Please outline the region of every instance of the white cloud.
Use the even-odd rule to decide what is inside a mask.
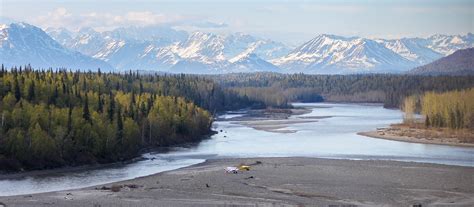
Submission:
[[[473,14],[474,10],[474,6],[472,5],[447,5],[442,7],[438,6],[439,7],[424,5],[416,6],[407,5],[403,5],[405,6],[397,6],[392,8],[393,11],[401,13],[409,13],[420,14],[435,13],[433,14],[442,13],[460,13]]]
[[[356,13],[365,11],[367,9],[366,6],[362,5],[350,4],[330,3],[318,3],[314,4],[303,4],[299,5],[300,9],[305,10],[303,11],[320,12],[333,12],[338,13],[336,12],[352,13]]]
[[[190,26],[198,28],[220,28],[228,26],[224,23],[215,23],[200,17],[193,16],[173,15],[156,13],[149,11],[131,11],[124,14],[118,15],[106,12],[104,13],[94,12],[79,14],[72,14],[65,8],[60,8],[53,10],[53,11],[32,20],[32,23],[44,28],[53,27],[64,27],[74,31],[84,27],[91,27],[99,31],[110,30],[118,27],[135,26],[163,25],[174,26]]]

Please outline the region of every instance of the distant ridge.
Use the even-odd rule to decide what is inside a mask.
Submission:
[[[474,48],[470,48],[466,49],[462,49],[457,51],[450,55],[441,58],[431,63],[415,68],[409,72],[410,74],[427,75],[474,75]]]

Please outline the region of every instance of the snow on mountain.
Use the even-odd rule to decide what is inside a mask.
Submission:
[[[47,28],[45,31],[48,35],[62,45],[68,44],[68,43],[72,41],[75,35],[74,34],[74,33],[66,29],[67,28]]]
[[[119,70],[139,69],[154,70],[160,70],[165,71],[178,61],[173,59],[175,55],[168,52],[162,52],[169,50],[169,46],[175,44],[174,40],[180,40],[187,37],[187,33],[181,31],[177,31],[167,27],[149,26],[151,27],[138,27],[118,28],[112,31],[98,32],[90,28],[84,28],[74,34],[75,37],[68,42],[63,43],[64,46],[82,53],[107,62]]]
[[[272,63],[290,72],[328,73],[346,73],[381,72],[386,72],[393,71],[397,72],[413,67],[412,63],[378,42],[369,39],[353,37],[348,38],[332,35],[327,35],[323,34],[305,43],[294,50],[284,57],[272,60]]]
[[[259,71],[272,72],[280,72],[280,69],[276,66],[271,63],[264,60],[257,56],[256,54],[252,53],[248,53],[246,54],[244,53],[235,57],[230,60],[231,64],[229,67],[228,72],[255,72]]]
[[[240,33],[232,34],[227,36],[217,35],[209,33],[195,32],[185,41],[173,46],[172,49],[177,55],[186,61],[182,60],[169,71],[187,71],[191,70],[193,64],[197,64],[198,71],[206,71],[206,73],[240,72],[261,71],[279,71],[279,68],[259,57],[258,53],[268,57],[278,57],[288,50],[283,44],[267,40],[263,40],[252,36]]]
[[[264,59],[271,59],[281,57],[287,54],[290,50],[288,47],[281,43],[270,40],[262,39],[247,34],[239,33],[234,33],[236,34],[231,34],[225,37],[225,42],[223,43],[225,46],[223,53],[226,58],[229,59],[239,55],[243,53],[247,54],[250,53],[254,53],[258,56]]]
[[[189,71],[195,73],[199,72],[212,73],[220,73],[233,70],[237,67],[228,60],[240,56],[252,53],[256,55],[251,61],[241,61],[237,70],[255,70],[257,65],[266,66],[262,69],[275,70],[275,66],[263,60],[268,58],[281,57],[290,50],[281,43],[254,37],[250,35],[239,33],[227,35],[218,35],[210,33],[196,32],[189,35],[180,31],[159,27],[149,27],[143,28],[132,27],[128,28],[119,28],[112,31],[102,32],[97,32],[90,28],[85,28],[74,34],[68,42],[59,36],[61,29],[48,29],[55,38],[61,42],[64,46],[95,58],[103,60],[120,70],[138,69],[177,72]],[[242,65],[245,63],[252,64],[247,66]],[[148,30],[149,34],[142,34]],[[261,56],[265,59],[257,58]],[[191,71],[194,66],[195,71]]]
[[[419,65],[428,63],[436,59],[443,57],[443,54],[436,52],[426,46],[431,43],[428,40],[420,38],[401,38],[403,39],[392,40],[388,40],[380,39],[376,41],[382,44],[389,49],[407,59],[414,62]]]
[[[110,38],[108,38],[104,36],[100,33],[91,28],[82,28],[71,41],[66,43],[64,46],[68,48],[89,56],[94,56],[105,47],[109,46],[109,41],[114,41]]]
[[[470,33],[466,35],[433,35],[427,39],[431,42],[426,46],[429,48],[435,51],[444,55],[445,56],[449,55],[460,49],[471,48],[469,47],[474,47],[474,34]]]
[[[0,57],[1,63],[7,67],[24,65],[29,64],[34,67],[41,68],[64,68],[88,70],[95,70],[100,67],[103,70],[112,70],[113,68],[108,64],[102,61],[65,48],[62,46],[39,28],[25,23],[13,23],[9,25],[0,25]]]
[[[128,63],[127,64],[119,67],[121,68],[136,69],[144,69],[151,70],[168,72],[171,67],[176,64],[182,59],[168,48],[170,47],[156,47],[152,45],[147,45],[144,51],[140,52],[138,57],[135,60],[135,62],[131,61],[123,61]]]
[[[473,47],[474,41],[474,35],[470,33],[464,36],[460,35],[451,36],[447,35],[435,35],[427,39],[419,38],[405,38],[392,40],[378,39],[373,40],[371,39],[355,37],[343,37],[332,35],[320,35],[298,47],[287,55],[283,57],[271,60],[272,63],[289,72],[328,73],[370,73],[391,72],[397,73],[406,71],[414,67],[425,64],[437,59],[445,56],[459,49]]]
[[[74,33],[63,28],[56,29],[48,28],[47,33],[63,46],[69,49],[106,62],[119,70],[139,69],[144,70],[156,70],[169,72],[208,73],[242,72],[247,71],[270,71],[338,74],[339,73],[398,73],[428,63],[452,53],[457,50],[474,46],[474,35],[470,33],[466,35],[434,35],[428,38],[405,38],[389,40],[385,39],[373,39],[354,37],[344,37],[332,35],[320,35],[292,50],[284,44],[270,40],[264,39],[241,33],[223,35],[201,32],[188,33],[165,26],[149,26],[147,27],[134,27],[118,28],[111,31],[98,32],[91,28],[84,28]],[[3,34],[3,39],[9,38]]]
[[[226,59],[224,55],[223,51],[225,47],[224,42],[225,41],[223,37],[210,33],[194,32],[188,39],[174,46],[174,50],[180,57],[208,64],[225,61]]]

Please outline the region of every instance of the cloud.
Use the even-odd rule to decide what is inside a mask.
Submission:
[[[363,12],[367,10],[366,6],[353,4],[349,4],[331,3],[317,3],[313,4],[303,4],[299,5],[300,9],[305,10],[303,11],[318,12],[333,12],[337,13],[341,12],[346,13],[356,13]]]
[[[73,30],[77,30],[84,27],[90,27],[100,31],[113,29],[118,27],[137,26],[163,25],[172,26],[190,26],[200,28],[218,28],[227,27],[228,25],[224,23],[215,23],[200,17],[192,16],[186,16],[174,14],[173,15],[167,14],[156,13],[149,11],[132,11],[118,15],[106,12],[94,12],[79,14],[72,14],[65,8],[61,7],[47,13],[46,15],[42,15],[32,21],[32,23],[40,26],[44,28],[53,27],[64,27]]]
[[[34,19],[35,22],[44,23],[53,27],[56,27],[63,23],[72,24],[77,23],[75,22],[74,21],[74,17],[72,17],[72,14],[68,12],[66,8],[61,7],[47,13],[47,15],[39,16],[40,17]]]
[[[421,6],[406,5],[396,6],[392,8],[393,11],[401,13],[405,13],[424,14],[429,14],[450,13],[461,13],[472,14],[474,10],[474,5],[470,4],[472,5],[449,5],[437,6],[419,5]]]
[[[223,28],[228,27],[228,24],[224,23],[216,23],[208,21],[196,21],[194,22],[185,23],[182,25],[193,26],[199,28]]]
[[[262,8],[261,11],[271,13],[280,13],[287,12],[289,11],[289,7],[284,5],[274,4],[276,5],[267,5]]]

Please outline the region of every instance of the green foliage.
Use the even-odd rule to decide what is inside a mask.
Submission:
[[[474,76],[425,76],[403,75],[374,74],[356,75],[319,75],[297,74],[259,73],[244,74],[243,72],[236,74],[231,74],[212,76],[208,76],[215,80],[228,90],[233,90],[244,96],[248,96],[249,100],[255,100],[262,101],[267,105],[283,107],[288,106],[288,102],[301,101],[316,101],[320,99],[311,100],[312,97],[322,97],[325,101],[342,102],[373,102],[384,103],[384,107],[399,107],[403,104],[404,98],[411,95],[422,94],[427,91],[434,91],[439,92],[463,89],[474,87]]]
[[[0,170],[11,168],[36,169],[51,168],[66,165],[76,165],[94,163],[111,162],[133,158],[142,148],[167,146],[192,141],[197,141],[210,132],[212,116],[207,110],[214,112],[244,107],[254,103],[232,92],[227,93],[211,80],[197,76],[175,75],[140,75],[132,72],[125,74],[59,71],[42,71],[27,69],[19,70],[14,68],[9,71],[0,70],[0,113],[2,117],[2,125],[0,129],[0,163],[8,163],[0,166]]]

